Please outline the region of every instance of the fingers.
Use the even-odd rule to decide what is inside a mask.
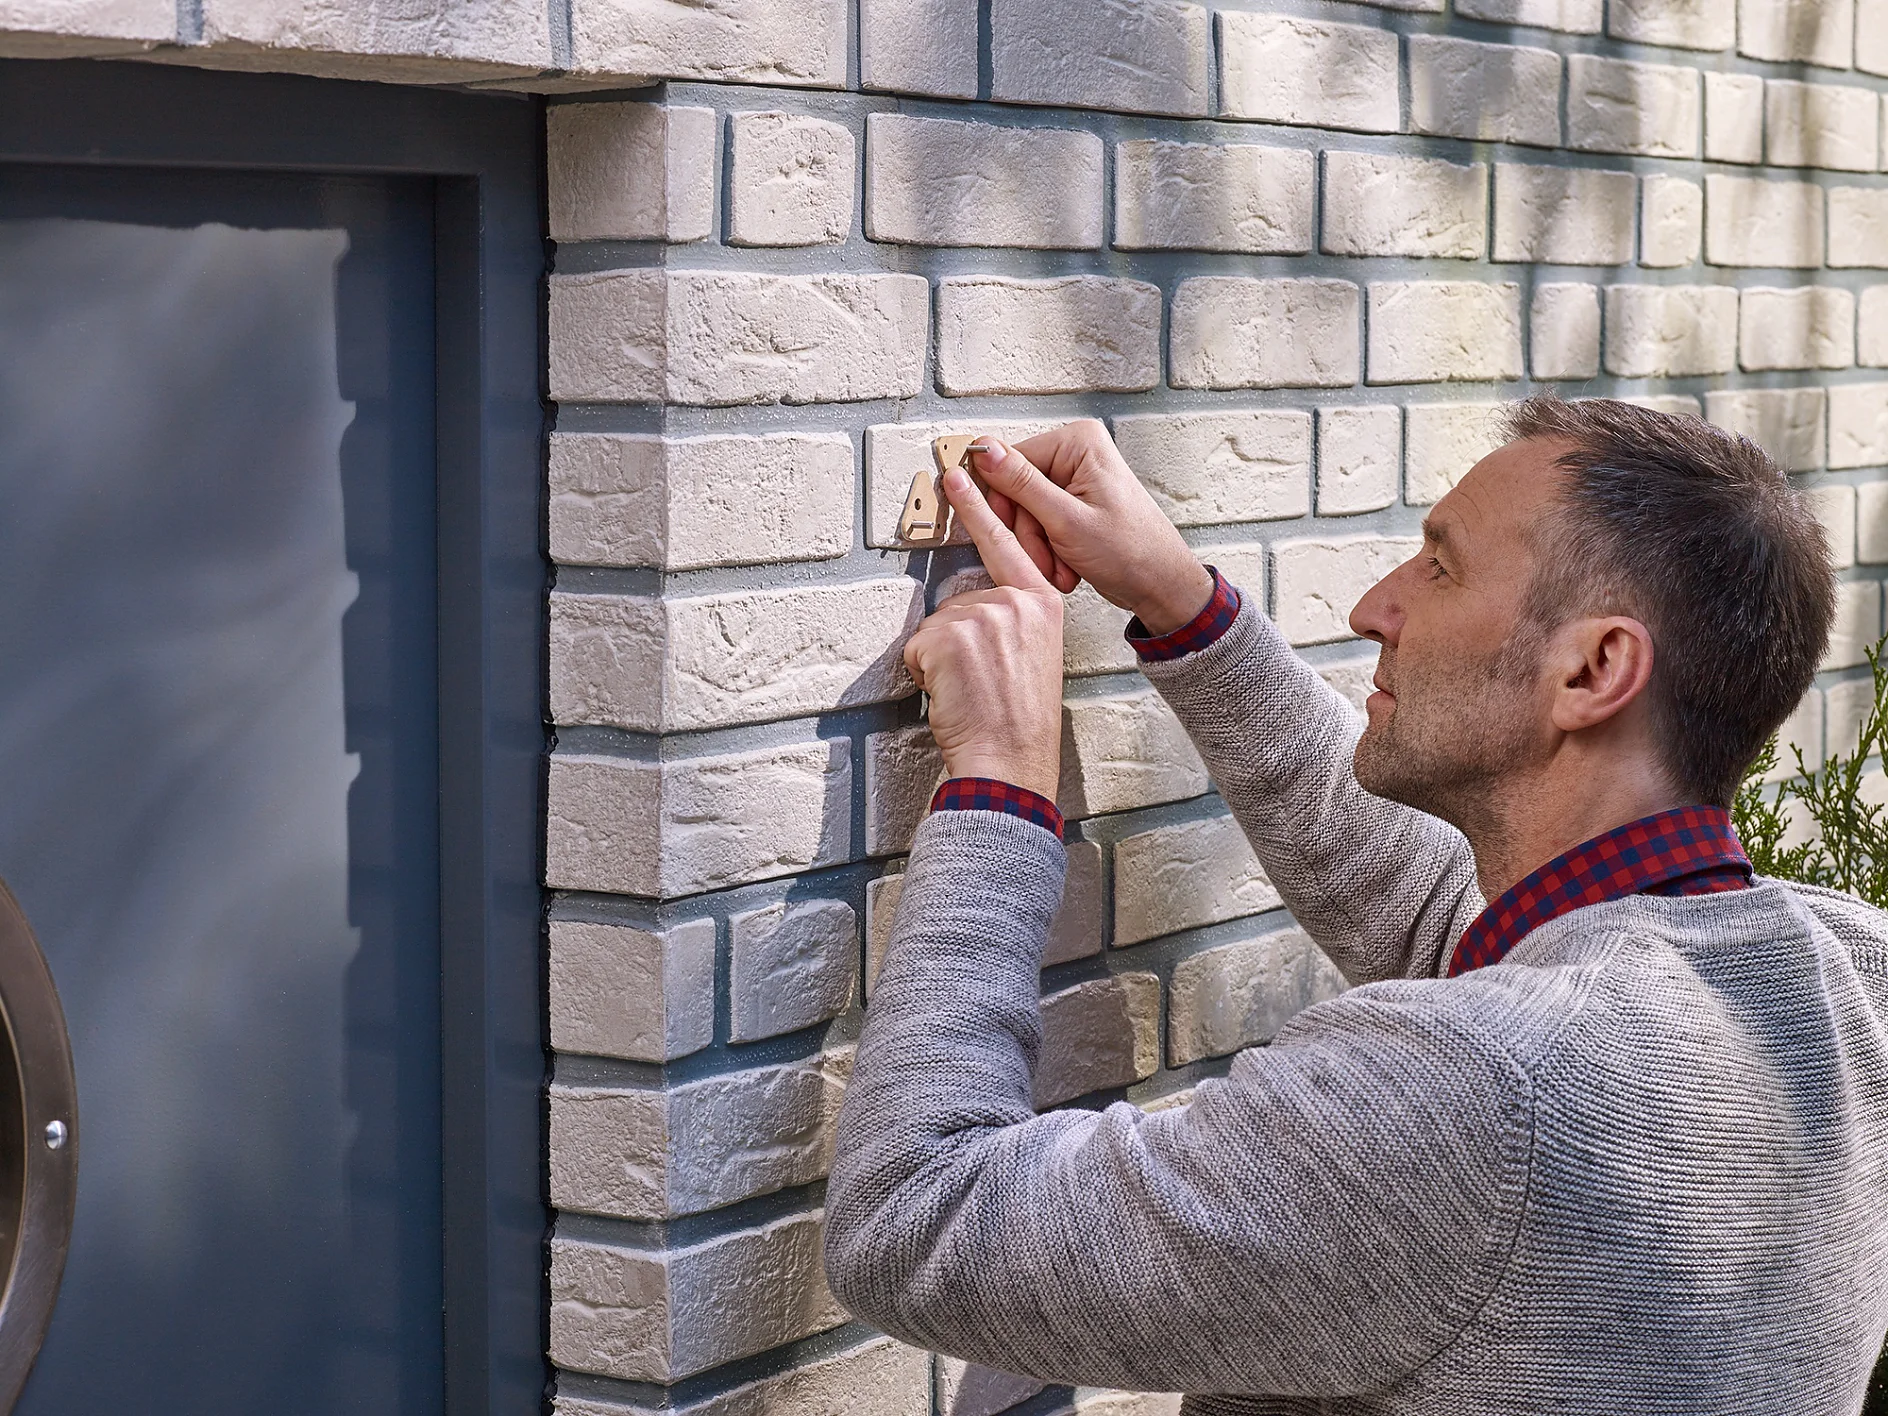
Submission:
[[[1050,589],[1049,581],[1012,531],[997,517],[971,477],[962,468],[953,468],[944,477],[944,489],[953,507],[977,546],[985,567],[997,585],[1028,589]]]
[[[1035,466],[1056,486],[1067,488],[1083,458],[1096,451],[1098,443],[1113,452],[1113,442],[1104,424],[1095,419],[1085,419],[1063,425],[1018,441],[1013,449]]]
[[[994,439],[984,437],[971,447],[978,473],[992,489],[1030,512],[1051,538],[1060,535],[1084,509],[1082,503],[1043,473],[1022,453]]]
[[[998,517],[1009,525],[1026,552],[1046,579],[1055,584],[1059,563],[1053,549],[1035,518],[1025,509],[1017,507],[1013,519]]]

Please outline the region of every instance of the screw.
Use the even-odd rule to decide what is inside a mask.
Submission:
[[[61,1120],[55,1120],[48,1122],[45,1129],[45,1143],[48,1149],[55,1150],[62,1148],[67,1139],[68,1132],[66,1124]]]

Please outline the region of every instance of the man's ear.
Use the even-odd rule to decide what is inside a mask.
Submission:
[[[1626,616],[1575,620],[1564,627],[1554,654],[1560,681],[1555,685],[1552,718],[1555,726],[1566,733],[1589,728],[1614,718],[1639,698],[1649,682],[1655,658],[1651,634],[1642,622]]]

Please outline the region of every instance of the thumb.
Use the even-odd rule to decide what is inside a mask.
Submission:
[[[958,517],[968,530],[991,577],[997,586],[1007,586],[1031,590],[1053,588],[1009,527],[998,518],[969,474],[960,467],[949,470],[944,476],[944,489]]]
[[[976,455],[976,471],[990,487],[1029,511],[1052,539],[1070,525],[1072,518],[1084,509],[1080,500],[1059,486],[1013,447],[993,438],[982,437],[969,449]]]

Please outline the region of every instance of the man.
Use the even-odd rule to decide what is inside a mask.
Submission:
[[[1531,401],[1514,413],[1511,443],[1479,462],[1427,517],[1422,550],[1363,597],[1350,622],[1382,647],[1365,728],[1240,592],[1197,563],[1093,422],[980,455],[993,506],[961,472],[946,487],[998,587],[945,602],[906,651],[951,777],[917,836],[845,1106],[828,1197],[826,1259],[833,1290],[860,1316],[912,1342],[1051,1381],[1190,1393],[1188,1413],[1491,1416],[1495,1413],[1853,1416],[1888,1327],[1888,919],[1846,895],[1752,878],[1725,812],[1743,770],[1809,685],[1826,640],[1834,591],[1819,528],[1755,446],[1703,424],[1612,402]],[[1080,576],[1138,617],[1128,632],[1294,914],[1357,988],[1307,1011],[1176,1110],[1032,1113],[1038,960],[1062,884],[1058,778],[1061,589]]]

